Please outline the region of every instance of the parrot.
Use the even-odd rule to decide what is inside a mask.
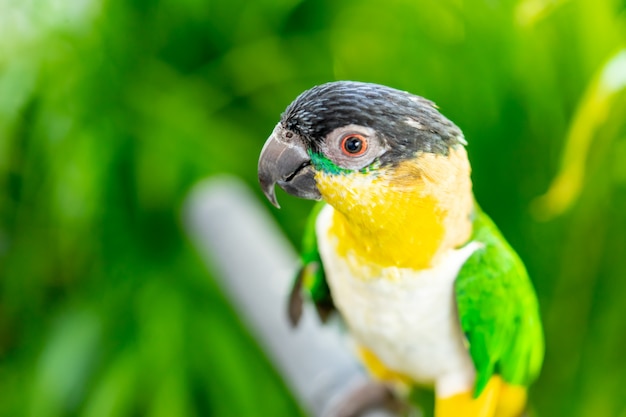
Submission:
[[[519,417],[526,412],[529,386],[537,379],[544,358],[544,339],[537,295],[523,262],[474,198],[466,139],[458,126],[441,114],[434,102],[414,94],[378,84],[353,81],[335,81],[315,86],[303,92],[288,106],[261,150],[258,165],[258,178],[263,194],[277,208],[276,185],[292,196],[317,201],[306,225],[302,246],[302,268],[296,277],[289,303],[289,314],[294,325],[300,320],[303,299],[313,303],[323,321],[335,310],[347,329],[361,363],[378,382],[399,398],[415,387],[428,387],[434,391],[434,416],[439,417]]]

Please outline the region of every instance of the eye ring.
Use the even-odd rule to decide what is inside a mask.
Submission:
[[[341,149],[344,154],[351,157],[356,157],[364,154],[368,147],[368,142],[362,134],[351,133],[344,136],[341,142]]]

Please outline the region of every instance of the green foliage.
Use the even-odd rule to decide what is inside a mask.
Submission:
[[[259,1],[143,0],[25,1],[0,1],[0,416],[119,416],[292,415],[300,413],[280,381],[220,294],[180,227],[180,204],[192,185],[201,178],[223,172],[235,173],[257,189],[255,175],[259,150],[288,103],[307,87],[337,78],[376,82],[417,93],[437,102],[444,114],[461,126],[468,141],[477,198],[524,260],[537,289],[545,324],[547,353],[544,369],[530,396],[539,416],[622,416],[626,411],[626,369],[620,348],[626,344],[623,301],[626,242],[626,138],[623,48],[626,43],[626,4],[617,0],[397,1],[263,0]],[[299,241],[311,203],[279,195],[284,208],[275,214],[294,243]]]

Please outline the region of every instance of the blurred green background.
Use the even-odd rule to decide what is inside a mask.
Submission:
[[[301,413],[286,388],[234,314],[181,228],[181,204],[192,186],[205,177],[226,172],[242,177],[261,196],[256,183],[256,162],[262,145],[287,104],[302,90],[329,80],[349,79],[382,83],[429,97],[464,130],[468,141],[477,198],[525,260],[539,294],[548,344],[544,371],[530,394],[536,416],[626,416],[626,104],[626,2],[622,0],[444,0],[440,1],[306,0],[0,0],[0,416],[73,416],[289,416]],[[280,194],[283,211],[272,210],[290,239],[297,244],[310,203]]]

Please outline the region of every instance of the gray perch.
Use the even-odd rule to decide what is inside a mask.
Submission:
[[[286,299],[299,261],[293,249],[269,214],[242,182],[230,177],[223,177],[204,181],[195,187],[186,203],[185,224],[187,231],[232,303],[305,410],[312,416],[330,416],[370,379],[354,358],[346,341],[336,326],[322,326],[312,307],[305,311],[297,329],[292,329],[288,323],[286,312]],[[374,410],[365,414],[369,417],[393,417],[387,410]]]

